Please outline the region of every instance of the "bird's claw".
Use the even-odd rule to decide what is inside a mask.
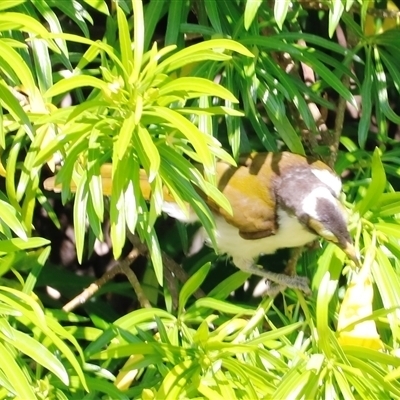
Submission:
[[[306,277],[295,275],[297,276],[288,276],[288,280],[286,286],[293,289],[297,289],[302,291],[303,292],[307,295],[311,295],[310,282],[308,278]]]
[[[287,276],[283,275],[282,282],[279,283],[268,280],[269,284],[266,293],[271,297],[275,297],[280,293],[278,292],[283,292],[286,288],[290,288],[299,290],[303,292],[307,296],[312,294],[310,287],[310,283],[308,278],[300,276]]]
[[[272,292],[278,293],[288,287],[293,289],[297,289],[302,291],[307,295],[311,295],[310,283],[308,278],[296,275],[292,276],[287,275],[273,272],[265,270],[253,264],[247,263],[239,263],[236,259],[235,263],[240,269],[247,273],[259,276],[272,282],[271,289]]]

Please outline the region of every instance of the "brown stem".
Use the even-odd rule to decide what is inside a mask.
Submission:
[[[164,273],[165,277],[170,279],[171,274],[178,279],[181,283],[185,283],[189,279],[189,275],[183,269],[180,265],[176,263],[173,259],[163,252],[162,253],[162,259],[164,270],[168,270],[170,272]],[[148,255],[148,249],[146,245],[140,241],[137,235],[134,235],[128,232],[128,238],[133,245],[139,250],[140,254],[147,257]],[[197,299],[205,297],[205,293],[199,288],[193,295]],[[177,292],[175,289],[174,291],[177,297]],[[173,295],[172,291],[170,295]],[[176,298],[174,301],[178,299]]]
[[[68,312],[73,310],[86,302],[90,298],[105,284],[112,279],[118,274],[122,274],[126,275],[134,290],[140,304],[142,308],[151,308],[151,304],[146,297],[135,274],[130,268],[130,266],[141,253],[135,248],[129,253],[127,257],[115,265],[100,278],[93,283],[81,293],[63,306],[63,310]]]

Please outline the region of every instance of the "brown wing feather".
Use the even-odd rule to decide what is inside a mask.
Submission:
[[[266,237],[273,235],[277,229],[274,192],[271,186],[272,181],[271,179],[274,173],[268,165],[270,160],[268,159],[269,155],[266,153],[255,159],[246,158],[247,162],[239,162],[238,167],[234,167],[222,162],[217,163],[218,187],[229,201],[232,207],[233,215],[229,214],[209,199],[206,200],[209,206],[223,216],[228,223],[238,228],[240,235],[246,239],[254,239]]]

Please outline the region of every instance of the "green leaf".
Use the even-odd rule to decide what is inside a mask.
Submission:
[[[5,240],[0,241],[0,253],[6,254],[12,252],[23,250],[31,249],[45,246],[50,244],[49,240],[37,237],[24,239],[16,238]]]
[[[366,59],[364,76],[364,80],[361,87],[362,108],[362,112],[358,127],[358,142],[361,148],[364,148],[368,135],[371,122],[372,103],[371,94],[373,83],[372,58],[372,54],[371,49],[369,46],[366,51]]]
[[[211,1],[204,2],[204,4],[205,12],[210,23],[212,27],[210,31],[205,34],[211,36],[215,34],[215,33],[222,34],[223,34],[223,30],[219,13],[220,13],[220,9],[218,6],[218,0],[213,0]]]
[[[127,157],[123,158],[121,161],[117,162],[118,158],[114,156],[112,179],[112,194],[110,204],[111,239],[113,244],[113,254],[116,259],[120,257],[126,238],[126,220],[124,198],[124,191],[126,183],[126,171]]]
[[[156,232],[155,231],[153,226],[149,227],[143,226],[142,233],[145,239],[147,245],[149,249],[149,252],[153,266],[155,274],[156,274],[157,280],[160,286],[163,286],[164,282],[163,277],[163,267],[162,256],[160,247]]]
[[[182,114],[187,114],[191,115],[191,114],[200,116],[205,115],[205,116],[224,115],[225,117],[229,116],[238,117],[243,117],[244,113],[235,109],[231,107],[229,102],[225,102],[230,106],[215,106],[200,108],[196,107],[174,108],[174,110]],[[239,121],[241,119],[235,118]]]
[[[264,91],[258,95],[262,98],[267,112],[279,134],[282,139],[289,148],[291,152],[298,154],[305,155],[305,151],[300,138],[287,117],[283,103],[271,92],[266,87]],[[260,91],[262,86],[260,85]]]
[[[274,14],[275,20],[280,30],[282,30],[283,24],[286,18],[290,2],[290,0],[281,0],[279,1],[275,1],[274,8]],[[247,4],[252,2],[253,1],[248,1]]]
[[[288,74],[279,67],[274,60],[269,57],[262,58],[263,65],[263,70],[268,71],[268,75],[258,69],[257,70],[257,75],[260,79],[272,75],[273,77],[268,84],[272,92],[277,88],[279,93],[285,91],[286,94],[283,93],[286,99],[292,102],[299,111],[302,118],[308,129],[315,130],[315,122],[308,105],[304,98],[306,88],[304,84],[303,91],[299,88],[295,87],[300,84],[299,80],[295,79],[289,74]],[[282,85],[283,90],[278,89],[276,79],[279,81],[279,85]]]
[[[396,214],[400,214],[400,202],[394,202],[392,203],[391,203],[379,208],[377,207],[376,215],[380,217],[391,217],[395,215]]]
[[[120,131],[119,131],[117,140],[114,146],[114,155],[116,151],[116,154],[119,160],[123,159],[129,150],[131,143],[132,137],[136,132],[136,127],[135,114],[131,113],[124,118]]]
[[[140,70],[141,63],[138,64],[140,65],[136,65],[136,60],[134,61],[132,49],[131,44],[131,40],[127,21],[124,13],[117,4],[117,20],[118,24],[119,44],[120,49],[121,53],[121,58],[122,64],[125,70],[127,75],[130,76],[134,67],[134,76],[132,76],[132,82],[136,82],[138,74],[138,69]],[[135,0],[132,4],[142,3],[140,2],[135,2]],[[135,32],[136,30],[136,24],[135,26]],[[135,15],[136,18],[136,12]],[[135,45],[136,48],[136,42]]]
[[[28,240],[25,228],[21,222],[21,217],[17,213],[15,209],[11,205],[4,201],[0,199],[0,218],[17,236],[23,240]]]
[[[44,95],[46,97],[51,97],[68,92],[69,92],[81,87],[93,87],[101,90],[105,93],[108,93],[110,90],[107,83],[100,79],[87,75],[78,75],[63,79],[52,86]]]
[[[2,361],[0,368],[4,373],[8,381],[12,386],[15,394],[22,399],[37,399],[37,398],[21,367],[18,364],[15,359],[15,355],[13,354],[0,342],[0,354]]]
[[[62,33],[63,31],[61,25],[60,20],[56,13],[54,12],[49,4],[49,1],[43,0],[35,0],[33,4],[41,15],[44,18],[48,25],[49,29],[52,33]],[[68,68],[72,69],[68,59],[68,48],[65,40],[61,38],[57,38],[55,42],[61,50],[61,57],[63,61],[64,65],[68,66]],[[45,62],[48,62],[48,56],[49,58],[48,49],[43,48],[43,52],[48,53],[45,57]],[[35,59],[35,63],[39,62],[41,65],[44,61]],[[32,40],[33,43],[38,42],[38,40]],[[40,76],[44,73],[38,72]],[[35,57],[39,58],[39,55],[35,55]],[[45,71],[46,76],[49,71]],[[40,42],[47,43],[44,41],[40,40]],[[48,77],[48,79],[52,79],[52,77]],[[43,47],[43,44],[38,46]],[[46,69],[49,69],[48,65]]]
[[[100,392],[102,396],[108,395],[106,396],[110,399],[117,400],[128,400],[131,398],[117,388],[114,382],[110,382],[105,380],[106,379],[101,379],[100,371],[95,369],[94,373],[98,376],[88,377],[87,379],[88,391],[91,393],[95,393],[100,394]],[[109,372],[105,378],[110,379],[110,375]],[[65,400],[69,400],[66,397]]]
[[[332,276],[328,270],[322,278],[318,291],[316,315],[317,327],[319,342],[319,346],[327,357],[331,357],[332,353],[331,344],[331,340],[336,340],[329,326],[329,303],[331,300],[337,287],[338,281],[338,277]]]
[[[333,72],[317,58],[323,56],[322,54],[315,53],[315,50],[311,48],[303,48],[284,42],[279,36],[266,38],[258,36],[248,36],[240,42],[249,46],[255,45],[270,51],[279,51],[288,52],[293,58],[305,63],[313,68],[314,70],[320,77],[328,85],[336,91],[345,99],[353,105],[357,107],[354,97],[334,72]],[[350,75],[351,71],[345,68],[346,72]],[[342,68],[345,67],[340,64],[337,64]]]
[[[168,73],[188,64],[199,61],[212,60],[227,60],[231,59],[231,56],[224,54],[224,50],[234,51],[248,57],[254,57],[254,55],[243,45],[233,40],[225,39],[212,39],[188,47],[179,51],[161,62],[155,72],[155,75],[163,72]]]
[[[0,50],[1,58],[3,63],[7,63],[13,69],[27,93],[31,98],[35,99],[37,90],[34,79],[30,70],[26,64],[21,56],[9,45],[5,42],[0,40]]]
[[[0,3],[0,11],[4,10],[8,8],[12,8],[17,7],[17,6],[26,2],[26,0],[7,0],[7,1]]]
[[[346,345],[342,347],[346,355],[351,355],[355,358],[360,360],[364,360],[370,363],[372,361],[375,363],[377,363],[388,366],[400,367],[400,360],[397,356],[387,353],[380,351],[374,350],[367,347],[354,346]]]
[[[152,138],[148,130],[142,126],[139,125],[136,134],[137,134],[137,138],[143,148],[144,157],[149,161],[145,162],[141,156],[141,161],[146,163],[143,164],[147,166],[146,171],[148,175],[148,179],[150,183],[155,179],[159,172],[160,164],[160,155],[157,148],[154,143]]]
[[[299,398],[299,394],[310,379],[311,371],[308,371],[305,369],[304,362],[297,364],[295,368],[290,369],[287,373],[283,375],[278,384],[276,389],[272,394],[271,398],[276,399],[295,399]],[[298,372],[302,370],[302,373]]]
[[[342,15],[344,10],[344,6],[342,0],[333,0],[332,5],[330,5],[329,16],[329,37],[332,38],[340,21]]]
[[[379,222],[373,225],[378,232],[381,232],[387,236],[389,237],[400,238],[400,225],[398,224],[391,223],[387,222]]]
[[[174,94],[174,92],[183,92],[190,98],[204,96],[215,96],[229,101],[233,103],[238,103],[238,100],[234,97],[230,91],[226,89],[222,86],[211,81],[207,79],[195,77],[183,77],[172,80],[164,85],[160,86],[158,93],[160,97],[170,94]]]
[[[15,120],[17,122],[22,125],[26,133],[27,133],[32,141],[35,135],[34,130],[29,119],[27,115],[18,101],[15,97],[10,91],[8,87],[2,82],[0,82],[0,103],[3,107],[9,111],[9,112]]]
[[[76,67],[74,68],[78,71],[82,70],[89,64],[97,58],[100,52],[100,49],[97,43],[90,46],[89,47],[83,54]],[[81,104],[80,105],[84,106],[87,101],[85,103]],[[96,101],[101,102],[101,100],[93,100]]]
[[[246,3],[244,15],[244,26],[247,31],[250,27],[253,21],[257,14],[258,10],[262,3],[262,0],[247,0]],[[277,8],[277,3],[287,3],[287,1],[286,0],[282,0],[275,3],[275,8]],[[282,24],[281,24],[277,21],[279,27],[282,28]],[[276,14],[275,17],[276,19]]]
[[[214,390],[208,386],[203,384],[199,380],[199,384],[197,387],[198,391],[205,397],[203,398],[219,400],[223,400],[227,398],[233,398],[232,395],[228,397],[223,397],[225,396],[220,395],[218,391]],[[224,383],[220,380],[218,380],[218,389],[222,390],[219,388],[221,387],[225,389],[226,388],[231,388],[229,382],[227,381],[224,386]],[[225,375],[221,375],[224,377],[225,379]]]
[[[28,335],[12,328],[12,337],[3,334],[3,340],[9,343],[23,353],[27,355],[41,365],[49,370],[57,376],[65,385],[69,385],[69,378],[64,366],[58,358],[54,355],[44,346],[39,342]]]
[[[82,263],[82,259],[84,250],[84,246],[86,231],[86,216],[88,197],[87,177],[85,172],[81,177],[77,185],[76,196],[75,196],[73,216],[74,223],[75,241],[77,252],[77,257],[79,262]]]
[[[35,63],[34,62],[36,77],[38,82],[39,88],[42,93],[49,89],[53,84],[52,67],[48,47],[44,41],[40,40],[32,41],[33,56]],[[44,101],[40,96],[35,96],[31,101],[35,104],[35,108],[40,106],[44,112],[45,108]]]
[[[157,308],[152,308],[150,309],[142,309],[136,310],[125,315],[120,318],[114,322],[114,325],[119,327],[124,330],[127,330],[133,332],[137,332],[136,328],[140,326],[141,324],[150,323],[149,327],[153,326],[154,322],[154,317],[157,316],[166,324],[176,324],[177,320],[173,315],[164,310]]]
[[[340,370],[334,369],[333,368],[333,373],[336,381],[340,389],[340,392],[346,400],[356,400],[352,392],[351,386],[348,381],[345,374]]]
[[[163,15],[165,14],[168,3],[166,0],[150,0],[147,4],[144,13],[144,20],[145,32],[144,49],[148,49],[153,38],[154,32],[157,25]]]
[[[75,1],[70,1],[66,2],[64,1],[60,2],[56,0],[47,0],[50,6],[54,6],[58,8],[66,15],[77,24],[87,38],[90,36],[88,27],[85,19],[89,21],[93,24],[93,21],[90,15],[83,6],[79,3]]]
[[[177,45],[177,47],[182,47],[183,43],[182,37],[182,33],[180,31],[180,24],[185,21],[185,16],[187,9],[188,4],[183,1],[170,1],[169,3],[167,25],[165,35],[164,42],[166,46],[173,45]]]
[[[378,246],[376,254],[376,258],[377,262],[373,262],[371,268],[374,280],[378,288],[381,299],[385,308],[389,309],[393,307],[397,307],[400,302],[400,282],[398,277],[386,255]],[[399,340],[400,335],[397,328],[400,317],[398,311],[387,316],[392,330],[392,334],[395,335],[395,340]]]
[[[145,33],[145,29],[143,11],[143,6],[142,1],[133,1],[132,4],[133,8],[134,28],[134,58],[133,73],[131,79],[133,80],[130,82],[136,82],[139,76],[143,58],[144,47]]]
[[[181,397],[181,394],[183,390],[189,383],[192,377],[198,375],[200,371],[200,367],[196,361],[197,360],[189,359],[191,360],[186,360],[177,365],[173,367],[170,371],[165,377],[156,395],[156,398],[168,400],[174,400]]]
[[[241,382],[247,388],[246,393],[253,393],[249,399],[258,398],[259,396],[253,394],[256,388],[259,391],[265,392],[271,395],[276,386],[272,384],[273,376],[265,371],[264,364],[261,368],[250,365],[250,363],[240,362],[237,360],[225,357],[222,360],[222,366],[227,369],[234,378],[235,376],[235,381]],[[226,398],[232,398],[230,396]]]
[[[237,271],[219,283],[208,293],[208,297],[213,298],[218,300],[222,300],[226,299],[229,295],[243,285],[248,278],[249,278],[249,274],[241,271]]]
[[[104,215],[104,203],[102,181],[100,165],[101,153],[99,139],[99,132],[97,129],[93,129],[91,134],[89,138],[88,159],[87,166],[87,177],[89,184],[90,197],[93,208],[98,220],[102,222]]]
[[[179,309],[178,314],[182,314],[188,300],[191,295],[198,289],[205,279],[209,272],[212,263],[207,263],[201,267],[195,274],[193,274],[183,286],[179,294]]]
[[[208,308],[217,310],[224,313],[232,314],[254,315],[254,309],[249,307],[249,308],[239,306],[228,302],[215,299],[209,297],[205,297],[198,300],[187,310],[188,318],[190,314],[201,308]],[[196,287],[193,293],[199,287]]]
[[[103,0],[84,0],[84,2],[88,4],[99,12],[105,14],[105,15],[109,15],[109,12],[108,7],[105,1]]]
[[[378,389],[382,396],[385,391],[388,393],[386,394],[391,393],[392,396],[395,395],[398,397],[400,396],[400,392],[399,388],[389,382],[386,381],[385,376],[386,371],[380,368],[375,361],[375,357],[367,360],[366,361],[362,360],[363,356],[360,357],[356,356],[351,356],[347,354],[349,361],[356,367],[365,374],[368,373],[373,379],[370,385],[375,382],[374,389]],[[378,383],[379,387],[376,387],[376,383]],[[363,348],[360,348],[360,349],[362,353]],[[373,361],[371,364],[371,359]],[[352,352],[353,354],[356,352]]]
[[[1,149],[5,149],[6,145],[5,141],[5,137],[4,120],[3,109],[4,108],[0,107],[0,147]]]
[[[385,50],[380,49],[380,53],[379,53],[382,60],[390,74],[393,81],[393,83],[397,90],[400,92],[400,70],[398,66],[395,58],[389,53],[384,51]]]
[[[20,211],[20,203],[21,199],[17,197],[16,189],[15,184],[17,180],[16,175],[17,162],[20,150],[25,137],[24,129],[20,128],[15,135],[8,155],[6,173],[6,188],[8,200],[15,209]]]
[[[213,140],[213,138],[205,135],[193,124],[181,115],[171,109],[164,107],[153,106],[146,110],[146,114],[155,117],[161,118],[172,124],[177,129],[185,136],[193,146],[197,153],[201,162],[204,166],[206,174],[212,173],[214,169],[214,165],[212,157],[207,145],[209,143]]]
[[[386,176],[385,172],[380,156],[380,152],[378,148],[376,148],[373,154],[371,164],[371,176],[372,180],[370,185],[368,187],[363,199],[358,202],[355,208],[355,210],[359,212],[361,216],[363,215],[377,202],[384,191],[386,186]]]
[[[400,116],[395,113],[392,108],[389,104],[388,97],[386,73],[380,60],[379,48],[375,47],[373,48],[376,67],[374,80],[378,91],[377,96],[378,94],[379,107],[382,111],[385,116],[391,121],[397,124],[400,124]]]
[[[0,31],[9,29],[22,31],[32,33],[44,37],[48,36],[48,32],[42,24],[42,23],[30,16],[15,12],[2,12],[0,15]],[[55,53],[59,54],[60,52],[59,48],[54,44],[52,40],[47,40],[48,45]],[[5,28],[4,30],[3,25]]]
[[[51,247],[47,246],[46,248],[35,251],[34,256],[35,254],[35,259],[31,268],[31,270],[27,278],[23,287],[23,292],[32,295],[33,290],[37,283],[38,278],[44,266],[47,261],[51,251]]]
[[[255,102],[251,95],[252,88],[247,82],[243,80],[239,80],[239,84],[241,85],[241,90],[242,98],[244,105],[245,114],[250,121],[252,126],[261,142],[267,151],[277,151],[277,147],[275,138],[266,126],[255,105]]]

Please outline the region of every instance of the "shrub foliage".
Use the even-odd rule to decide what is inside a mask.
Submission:
[[[331,0],[324,2],[181,0],[116,1],[90,0],[8,0],[0,3],[0,172],[2,182],[0,196],[0,398],[51,399],[161,399],[194,398],[257,399],[400,398],[400,261],[400,145],[400,85],[398,9],[393,1]],[[241,152],[280,150],[314,155],[331,165],[343,179],[349,226],[364,264],[359,271],[347,263],[342,252],[332,244],[305,251],[298,261],[298,272],[312,279],[313,296],[288,290],[276,299],[251,296],[256,281],[243,272],[228,268],[207,251],[182,259],[193,234],[191,229],[159,219],[165,186],[181,205],[190,204],[212,237],[214,221],[197,188],[228,210],[225,198],[215,189],[215,158],[232,163]],[[125,272],[130,282],[111,280],[112,272],[97,282],[102,289],[85,294],[90,300],[73,312],[63,305],[95,280],[64,268],[50,253],[58,244],[39,229],[45,219],[61,230],[58,196],[43,189],[44,179],[53,174],[64,204],[71,204],[77,260],[84,264],[99,243],[110,241],[119,272]],[[127,266],[137,257],[136,250],[149,256],[139,280]],[[139,189],[141,167],[146,171],[153,194],[147,203]],[[130,304],[121,311],[111,304],[122,297]],[[190,276],[181,284],[177,282],[179,271]],[[204,165],[204,177],[191,162]],[[181,269],[166,253],[182,262]],[[173,275],[165,266],[176,265]]]

